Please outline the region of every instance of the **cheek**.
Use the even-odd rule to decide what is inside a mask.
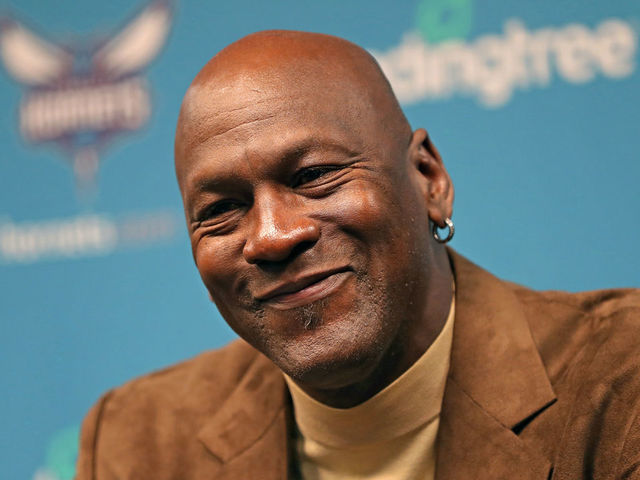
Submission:
[[[354,185],[347,190],[343,191],[335,200],[335,212],[340,219],[340,223],[345,229],[349,229],[355,232],[372,232],[376,230],[376,225],[383,214],[383,208],[381,208],[384,203],[379,193],[367,188]]]
[[[365,185],[339,199],[340,205],[338,211],[340,228],[351,237],[358,240],[360,252],[366,255],[372,269],[371,274],[392,277],[388,280],[415,276],[414,270],[423,264],[428,246],[428,220],[425,213],[418,203],[420,199],[413,199],[410,191],[400,192],[400,196],[393,189],[377,186]]]
[[[203,282],[222,317],[237,334],[248,340],[253,338],[253,326],[245,317],[246,297],[241,294],[246,286],[246,276],[241,273],[237,267],[238,263],[238,243],[227,237],[226,238],[204,237],[198,244],[194,256],[197,267]]]
[[[230,289],[232,282],[228,281],[232,278],[235,263],[234,258],[235,249],[233,243],[219,238],[203,237],[194,248],[194,257],[196,266],[205,285],[211,294],[215,297],[220,296],[218,294],[223,292],[225,288]]]
[[[396,198],[389,191],[379,186],[363,185],[354,187],[336,199],[337,206],[336,211],[339,218],[339,223],[343,230],[356,237],[364,243],[363,247],[368,248],[381,243],[386,247],[398,240],[398,236],[405,236],[408,230],[403,227],[404,217],[403,209]]]

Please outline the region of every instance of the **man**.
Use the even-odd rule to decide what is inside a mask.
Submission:
[[[243,340],[174,367],[134,381],[106,394],[84,420],[78,479],[260,478],[354,478],[523,479],[640,478],[640,371],[637,351],[640,296],[631,290],[581,294],[539,293],[499,280],[441,245],[452,235],[453,186],[438,152],[424,129],[411,130],[387,82],[373,59],[358,46],[326,35],[275,31],[250,35],[219,52],[196,77],[185,96],[176,133],[176,166],[196,267],[221,314]],[[436,227],[448,227],[445,239]]]

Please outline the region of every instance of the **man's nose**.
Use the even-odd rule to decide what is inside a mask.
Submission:
[[[299,200],[294,197],[283,192],[262,192],[261,196],[255,195],[253,208],[249,214],[250,226],[249,233],[243,251],[244,257],[248,263],[253,264],[263,262],[279,262],[288,258],[303,245],[315,243],[319,239],[320,230],[316,221],[303,213]]]

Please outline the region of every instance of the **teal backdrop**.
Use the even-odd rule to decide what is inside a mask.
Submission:
[[[280,28],[322,32],[342,36],[374,52],[389,75],[413,127],[425,127],[439,149],[456,185],[454,248],[497,275],[539,289],[579,290],[639,286],[640,188],[640,84],[638,44],[640,2],[632,0],[587,1],[439,0],[375,1],[183,1],[3,0],[0,4],[0,300],[0,479],[66,480],[73,477],[79,422],[101,393],[136,376],[220,346],[235,338],[207,297],[193,265],[172,166],[173,131],[182,96],[194,75],[215,52],[243,35],[262,29]]]

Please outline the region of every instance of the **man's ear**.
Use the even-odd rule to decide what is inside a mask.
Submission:
[[[419,181],[430,219],[441,227],[445,227],[445,219],[452,217],[454,190],[451,179],[443,164],[441,157],[425,129],[421,128],[413,132],[409,150],[410,160]]]

